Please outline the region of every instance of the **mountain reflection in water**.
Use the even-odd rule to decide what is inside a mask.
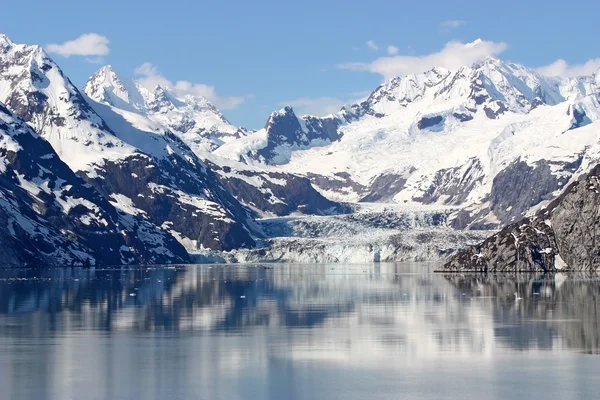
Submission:
[[[0,385],[28,398],[77,395],[86,391],[78,386],[98,375],[96,398],[111,398],[107,388],[139,387],[148,379],[148,393],[161,393],[177,384],[180,398],[204,394],[207,387],[214,391],[205,398],[244,398],[243,392],[231,392],[231,378],[260,395],[286,392],[289,398],[304,398],[289,379],[296,379],[306,385],[299,365],[339,372],[349,368],[367,378],[369,372],[426,368],[450,368],[457,370],[456,362],[490,365],[526,354],[552,359],[555,354],[598,354],[600,330],[598,313],[600,278],[586,275],[440,275],[432,273],[432,264],[402,264],[336,265],[212,265],[133,269],[102,269],[0,270],[0,367],[4,373]],[[452,385],[452,372],[434,379],[448,379]],[[245,382],[251,376],[262,385]],[[327,394],[328,385],[317,388]],[[193,392],[191,382],[200,386]],[[161,387],[149,390],[160,381]],[[395,383],[388,387],[392,395]]]

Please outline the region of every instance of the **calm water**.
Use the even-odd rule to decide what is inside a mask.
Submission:
[[[130,270],[93,270],[77,269],[0,271],[0,399],[344,399],[591,399],[600,397],[600,355],[600,280],[593,276],[443,276],[430,273],[431,266],[424,264],[385,264],[377,265],[346,265],[200,266]],[[515,301],[514,291],[523,299]]]

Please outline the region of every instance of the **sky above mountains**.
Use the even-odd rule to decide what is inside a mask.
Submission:
[[[8,0],[2,4],[3,21],[0,30],[17,43],[40,44],[51,54],[79,88],[101,65],[110,64],[122,75],[137,78],[149,86],[160,84],[175,87],[180,92],[205,96],[217,105],[232,123],[253,128],[262,128],[270,112],[285,105],[292,105],[298,114],[309,113],[321,115],[336,111],[344,104],[360,100],[386,78],[424,71],[436,65],[452,68],[471,63],[489,55],[535,67],[544,74],[557,75],[591,74],[600,68],[600,32],[597,21],[600,10],[600,1],[583,0],[572,6],[564,2],[534,0],[526,2],[508,0],[501,2],[457,1],[416,2],[374,1],[367,2],[307,1],[291,3],[267,0],[256,2],[241,1],[199,2],[182,1],[152,2],[134,0],[91,2],[64,0],[36,3]]]

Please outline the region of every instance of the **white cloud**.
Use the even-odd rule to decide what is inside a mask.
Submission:
[[[600,58],[596,58],[589,60],[583,64],[569,65],[564,59],[560,59],[548,65],[542,67],[536,68],[537,72],[543,75],[550,76],[558,76],[569,77],[589,75],[596,73],[600,70]]]
[[[85,61],[92,64],[104,64],[104,58],[99,56],[97,57],[87,57],[83,60]]]
[[[134,70],[135,74],[138,75],[138,80],[142,85],[151,90],[158,85],[170,88],[176,92],[180,96],[191,95],[204,97],[210,101],[218,108],[223,110],[234,109],[245,101],[248,96],[244,97],[238,96],[219,96],[213,86],[200,83],[193,83],[183,80],[172,82],[161,74],[153,64],[147,62],[141,65]]]
[[[322,116],[338,112],[346,102],[338,98],[324,96],[326,97],[318,97],[314,98],[306,97],[302,97],[297,99],[286,101],[280,103],[281,106],[290,105],[293,107],[297,115],[304,115],[308,114],[311,115]]]
[[[466,21],[462,20],[447,20],[440,23],[440,29],[443,31],[449,31],[452,29],[458,28],[460,26],[466,24]]]
[[[395,55],[397,54],[399,50],[398,47],[392,45],[388,45],[387,49],[387,53],[390,55]]]
[[[338,65],[338,68],[354,71],[363,71],[375,73],[381,75],[384,79],[427,71],[435,66],[439,66],[451,69],[457,69],[465,65],[470,65],[487,57],[496,55],[502,52],[508,47],[506,43],[502,42],[485,41],[479,39],[471,43],[465,44],[458,41],[452,41],[447,43],[440,51],[425,55],[419,56],[411,56],[401,55],[382,57],[376,59],[369,63],[357,62],[345,63]]]
[[[371,49],[375,51],[377,51],[379,48],[377,44],[373,40],[369,40],[368,42],[367,40],[367,46]]]
[[[67,41],[61,44],[57,44],[55,43],[47,45],[48,52],[56,53],[66,57],[74,55],[79,56],[104,56],[109,54],[109,48],[108,46],[110,42],[106,37],[95,33],[86,33],[73,40]]]

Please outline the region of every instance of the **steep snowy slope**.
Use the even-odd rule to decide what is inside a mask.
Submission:
[[[188,261],[188,256],[183,247],[170,236],[142,220],[120,212],[62,162],[49,143],[40,137],[25,123],[0,104],[0,221],[0,231],[3,255],[0,266],[19,266],[30,264],[53,265],[170,263]]]
[[[193,151],[213,150],[226,142],[243,136],[248,133],[246,129],[236,127],[229,123],[218,109],[209,101],[205,98],[190,95],[180,96],[172,89],[159,86],[150,89],[143,86],[137,81],[119,76],[111,65],[107,65],[98,70],[88,81],[82,90],[95,101],[113,106],[117,108],[140,113],[159,123],[174,132],[188,144]]]
[[[125,111],[119,112],[85,98],[39,46],[16,45],[5,36],[0,36],[0,101],[5,102],[8,108],[25,120],[50,143],[60,156],[73,170],[77,171],[107,199],[124,212],[144,219],[168,231],[189,249],[209,248],[216,249],[228,249],[255,244],[251,232],[253,226],[248,212],[222,185],[214,173],[176,136],[149,120],[137,121],[135,128],[131,122],[140,115]]]
[[[454,205],[466,209],[456,217],[456,227],[494,227],[515,220],[532,208],[555,196],[574,174],[579,174],[584,156],[595,157],[592,151],[600,137],[600,74],[576,78],[551,78],[542,76],[523,66],[489,58],[453,72],[438,67],[424,73],[392,79],[379,87],[362,103],[344,107],[339,113],[321,119],[307,116],[298,119],[289,107],[272,114],[265,129],[225,144],[216,150],[217,154],[254,165],[281,164],[270,169],[305,174],[329,199],[354,201],[391,201],[403,204]],[[320,135],[311,135],[310,126],[324,127]],[[510,182],[518,182],[518,190],[511,186]]]
[[[236,198],[261,216],[288,215],[292,213],[315,214],[328,214],[344,212],[345,208],[339,204],[327,199],[314,189],[311,183],[307,178],[288,173],[266,170],[260,166],[254,167],[219,156],[211,151],[228,141],[244,136],[248,133],[242,128],[238,129],[229,124],[218,110],[206,99],[187,96],[184,103],[177,99],[171,89],[157,87],[151,92],[135,81],[120,77],[111,66],[104,66],[89,79],[84,88],[85,93],[92,99],[109,107],[113,112],[122,116],[136,128],[154,131],[171,131],[190,147],[198,157],[207,162],[217,175],[223,184]]]

